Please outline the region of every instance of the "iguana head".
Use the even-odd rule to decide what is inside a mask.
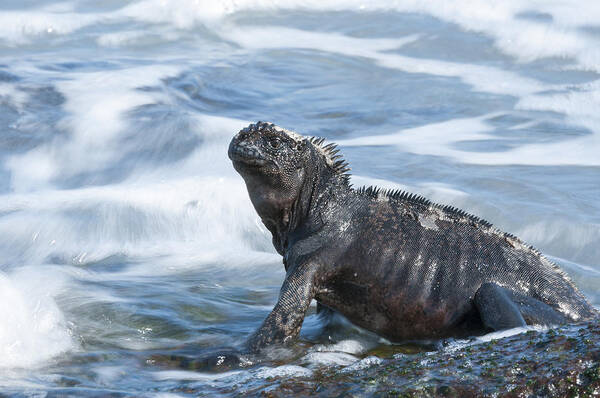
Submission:
[[[297,169],[302,162],[306,147],[306,141],[305,137],[270,123],[260,121],[241,130],[232,140],[230,144],[228,154],[233,163],[236,170],[243,176],[249,173],[253,175],[258,174],[268,175],[279,179]]]
[[[311,139],[269,123],[259,122],[243,129],[233,138],[230,144],[228,154],[236,171],[244,178],[252,203],[264,223],[274,236],[290,230],[303,214],[307,212],[313,194],[319,182],[327,180],[333,175],[342,173],[346,171],[345,161],[336,161],[334,145],[321,146],[323,139]]]
[[[280,218],[285,217],[298,197],[306,177],[305,165],[310,158],[306,139],[299,135],[283,129],[270,123],[258,122],[243,129],[233,138],[230,144],[228,154],[236,170],[245,180],[252,203],[263,220],[275,222]]]

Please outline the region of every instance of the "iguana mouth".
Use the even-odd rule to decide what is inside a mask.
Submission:
[[[228,152],[229,158],[233,161],[242,163],[253,166],[261,166],[266,165],[267,161],[258,150],[246,146],[240,145],[230,145]]]

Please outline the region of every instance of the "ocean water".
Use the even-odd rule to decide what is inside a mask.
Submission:
[[[235,173],[225,152],[232,135],[252,121],[267,120],[307,135],[321,136],[338,144],[352,168],[353,184],[402,188],[472,212],[527,241],[559,264],[597,307],[600,301],[600,2],[507,0],[498,4],[482,0],[435,1],[273,0],[156,0],[62,1],[2,0],[0,14],[0,392],[22,396],[186,396],[188,390],[208,395],[261,387],[271,376],[310,376],[322,366],[356,370],[379,362],[368,350],[387,343],[342,321],[327,329],[311,308],[296,348],[256,367],[217,374],[171,370],[147,360],[154,355],[200,351],[217,346],[239,346],[273,308],[284,274],[283,266],[249,201],[242,179]]]

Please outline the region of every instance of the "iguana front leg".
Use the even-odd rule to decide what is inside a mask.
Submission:
[[[281,289],[278,301],[274,308],[264,321],[261,326],[248,340],[247,346],[251,351],[256,352],[273,343],[284,343],[296,337],[299,333],[307,310],[314,296],[314,275],[316,267],[312,264],[304,264],[289,270]]]

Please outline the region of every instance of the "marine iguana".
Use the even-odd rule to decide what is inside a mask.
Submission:
[[[339,154],[334,144],[325,144],[322,138],[307,137],[266,122],[258,122],[243,129],[232,139],[228,153],[235,169],[244,178],[252,204],[271,235],[274,247],[283,258],[286,275],[277,303],[260,327],[247,341],[250,351],[259,351],[270,344],[286,342],[298,335],[311,300],[340,313],[357,325],[392,340],[427,339],[470,335],[532,324],[547,325],[589,319],[598,315],[596,311],[561,270],[538,251],[510,234],[502,232],[480,218],[453,207],[433,203],[421,196],[398,190],[393,191],[372,187],[354,189],[349,182],[349,167]]]

